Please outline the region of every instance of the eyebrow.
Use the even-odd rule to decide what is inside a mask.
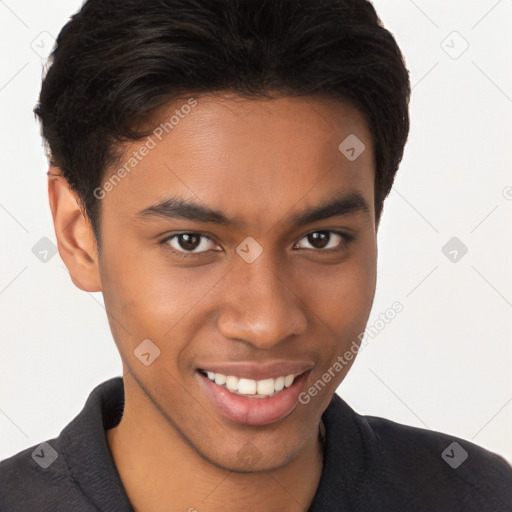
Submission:
[[[239,224],[235,219],[229,218],[221,212],[188,200],[177,197],[169,197],[139,212],[136,216],[145,219],[153,217],[181,219],[228,226]],[[353,192],[346,194],[338,194],[322,204],[306,209],[292,217],[291,222],[294,227],[300,226],[334,217],[361,212],[370,214],[370,207],[365,198],[359,192]]]
[[[338,194],[332,199],[325,203],[315,207],[307,208],[292,218],[292,223],[297,226],[304,225],[333,217],[362,212],[367,214],[370,213],[370,206],[364,197],[357,192],[346,194]]]

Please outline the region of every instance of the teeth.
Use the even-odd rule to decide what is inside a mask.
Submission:
[[[257,381],[257,394],[265,395],[269,395],[273,393],[275,389],[275,383],[274,385],[275,380],[272,378],[268,378],[270,379],[260,380],[262,381]]]
[[[238,386],[239,380],[237,377],[233,376],[223,376],[225,379],[225,383],[228,390],[232,391],[236,391],[238,390]],[[218,375],[220,374],[216,374],[216,376]]]
[[[275,380],[274,384],[275,388],[276,391],[280,391],[284,388],[285,382],[285,377],[279,377]]]
[[[257,389],[257,384],[255,380],[254,380],[242,378],[238,380],[238,392],[241,394],[247,395],[251,394],[255,394]]]
[[[214,380],[216,384],[221,385],[225,384],[226,382],[226,376],[221,374],[213,374],[214,378],[210,380]]]
[[[244,378],[239,378],[235,376],[228,376],[218,373],[206,372],[208,379],[214,382],[218,385],[224,386],[233,393],[258,398],[266,398],[272,396],[286,388],[291,386],[294,380],[297,375],[292,374],[275,378],[270,378],[258,381]]]

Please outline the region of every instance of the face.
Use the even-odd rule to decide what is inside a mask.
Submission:
[[[106,180],[117,173],[101,190],[101,286],[114,338],[122,357],[126,389],[142,391],[138,405],[141,419],[151,410],[206,460],[218,466],[237,471],[266,470],[280,467],[294,458],[317,431],[321,415],[354,360],[335,365],[364,330],[374,297],[376,273],[376,239],[373,146],[366,122],[353,107],[331,100],[307,97],[252,100],[231,96],[198,96],[192,101],[180,100],[166,106],[153,121],[155,130],[149,137],[126,147],[119,164],[107,173]],[[339,149],[340,143],[353,134],[365,145],[364,149],[351,138]]]

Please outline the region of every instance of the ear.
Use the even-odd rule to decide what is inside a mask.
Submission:
[[[79,288],[85,291],[92,292],[101,291],[101,284],[96,241],[90,220],[82,209],[80,200],[77,195],[70,187],[58,168],[50,167],[48,174],[48,193],[59,253],[67,268],[74,284]]]

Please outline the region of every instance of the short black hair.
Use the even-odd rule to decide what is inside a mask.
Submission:
[[[174,98],[204,93],[231,92],[247,98],[282,96],[322,96],[348,102],[364,115],[373,138],[376,164],[375,195],[376,218],[380,219],[383,203],[390,190],[402,156],[409,129],[409,76],[401,53],[392,35],[384,28],[371,3],[365,0],[88,0],[63,28],[57,39],[42,86],[38,104],[34,111],[40,119],[51,165],[60,168],[62,175],[77,194],[91,222],[98,244],[100,203],[93,192],[101,183],[106,171],[119,156],[122,143],[139,139],[145,134],[138,128],[158,108]]]

